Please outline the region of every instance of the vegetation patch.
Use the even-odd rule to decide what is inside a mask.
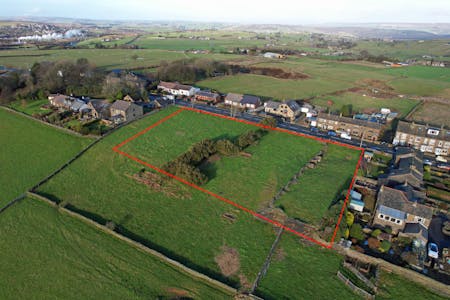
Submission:
[[[228,277],[234,275],[238,273],[240,269],[240,265],[239,252],[235,249],[224,245],[224,246],[221,247],[221,253],[219,254],[215,257],[215,261],[219,267],[221,272],[223,275]]]

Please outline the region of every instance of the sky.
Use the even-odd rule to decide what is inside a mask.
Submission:
[[[61,17],[91,19],[122,20],[181,20],[188,21],[223,22],[263,24],[296,24],[300,25],[313,24],[338,23],[450,23],[450,0],[286,0],[282,1],[268,0],[124,0],[0,0],[0,17],[28,17],[32,16],[43,17]]]

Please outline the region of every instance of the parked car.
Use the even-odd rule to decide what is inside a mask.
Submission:
[[[351,136],[349,134],[345,133],[341,133],[340,137],[344,139],[351,140]]]
[[[330,130],[329,132],[328,130],[328,135],[331,136],[337,136],[337,133],[334,131]]]
[[[429,257],[437,259],[439,255],[438,246],[434,243],[429,243],[428,246],[428,255]]]
[[[316,127],[311,127],[310,130],[311,132],[315,132],[315,133],[319,132],[319,129]]]
[[[428,159],[424,159],[423,161],[424,165],[427,165],[432,166],[433,164],[433,162],[432,161]]]

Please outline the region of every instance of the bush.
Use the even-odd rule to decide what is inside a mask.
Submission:
[[[235,144],[228,140],[220,140],[216,142],[216,149],[219,154],[224,155],[228,155],[226,156],[232,155],[236,155],[239,151],[239,149]]]
[[[388,251],[391,247],[391,243],[389,241],[385,240],[383,240],[380,245],[379,250],[379,251],[384,253]]]
[[[390,234],[392,233],[392,228],[388,226],[384,228],[385,233]]]
[[[265,117],[265,118],[261,120],[260,124],[261,124],[265,126],[272,127],[276,127],[277,125],[277,120],[275,118],[268,116],[270,117]]]
[[[243,149],[253,144],[261,138],[262,134],[260,131],[257,131],[251,130],[240,135],[237,141],[237,145],[242,149]]]
[[[368,247],[372,249],[378,249],[380,246],[380,242],[377,238],[373,237],[370,237],[368,240]]]
[[[360,224],[356,223],[352,225],[350,231],[350,236],[360,241],[365,239],[365,236],[362,230],[362,228]]]
[[[348,239],[349,235],[349,228],[346,228],[344,232],[344,238],[347,239]]]
[[[346,214],[346,222],[349,227],[353,225],[354,221],[354,216],[351,212],[347,211]]]
[[[371,236],[376,238],[381,234],[381,230],[380,229],[376,229],[372,231]]]

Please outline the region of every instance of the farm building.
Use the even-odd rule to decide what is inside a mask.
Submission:
[[[112,104],[110,108],[111,116],[112,121],[117,124],[134,120],[143,115],[143,109],[142,107],[131,102],[120,100],[118,100]]]
[[[285,56],[281,54],[277,53],[269,52],[267,52],[263,54],[263,57],[267,58],[276,59],[281,59],[285,58]]]
[[[180,84],[179,83],[167,82],[162,81],[158,84],[157,88],[163,91],[171,94],[176,96],[178,95],[191,97],[190,96],[196,95],[194,94],[199,91],[199,89],[192,86]]]

